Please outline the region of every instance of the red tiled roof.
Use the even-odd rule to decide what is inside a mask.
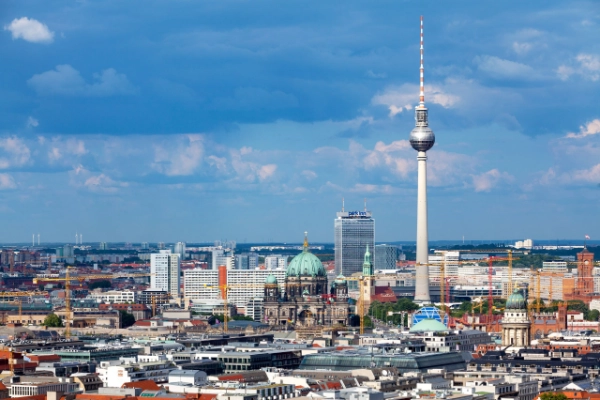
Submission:
[[[144,381],[130,382],[124,383],[121,388],[139,388],[143,390],[159,390],[160,388],[154,381],[150,380],[142,380]]]
[[[151,325],[151,321],[147,320],[139,320],[134,323],[134,326],[139,326],[150,327]]]

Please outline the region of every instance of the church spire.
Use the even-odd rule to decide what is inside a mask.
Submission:
[[[373,274],[373,266],[371,260],[371,254],[369,251],[369,247],[367,244],[366,249],[366,251],[364,255],[363,270],[363,276],[372,276]]]

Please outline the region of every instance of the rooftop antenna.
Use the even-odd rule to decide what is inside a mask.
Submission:
[[[342,199],[342,212],[344,212],[344,208],[345,202],[344,196]]]
[[[38,232],[37,236],[38,240],[38,247],[40,244],[40,235]]]
[[[420,18],[420,100],[419,107],[425,107],[424,94],[424,46],[423,15]]]
[[[78,234],[76,231],[75,238],[75,245],[79,244],[78,243]]]
[[[366,213],[367,209],[367,201],[365,197],[364,199],[364,210]]]

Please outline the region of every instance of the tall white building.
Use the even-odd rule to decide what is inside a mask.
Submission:
[[[174,247],[174,253],[178,254],[181,260],[183,260],[185,259],[186,247],[186,243],[184,242],[177,242]]]
[[[271,255],[265,257],[265,268],[270,270],[273,269],[279,269],[277,268],[285,269],[287,266],[287,261],[288,257],[287,256],[279,255]]]
[[[159,254],[154,252],[151,256],[151,288],[167,291],[172,298],[177,299],[180,297],[180,259],[179,254],[174,254],[169,250],[160,250]]]
[[[259,257],[257,253],[252,252],[250,253],[243,253],[235,255],[235,268],[245,270],[254,269],[258,268],[258,263]]]
[[[375,241],[375,222],[370,211],[364,211],[338,212],[334,221],[335,271],[336,275],[350,276],[354,273],[358,272],[362,272],[365,250],[367,247],[373,250]]]
[[[229,288],[228,293],[228,303],[233,304],[240,309],[246,309],[253,300],[260,300],[261,302],[264,297],[264,285],[267,277],[271,274],[275,276],[280,288],[280,293],[285,292],[285,269],[264,270],[260,269],[248,270],[236,270],[226,270],[226,281]],[[219,271],[198,269],[184,270],[184,298],[191,300],[214,300],[221,299],[221,292],[219,289]]]
[[[429,275],[430,279],[437,280],[441,279],[441,269],[444,265],[444,274],[446,278],[457,278],[459,274],[459,267],[460,253],[457,251],[450,251],[443,253],[439,252],[434,255],[428,255],[429,265]]]

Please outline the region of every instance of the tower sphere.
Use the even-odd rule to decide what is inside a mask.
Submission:
[[[432,148],[435,142],[435,136],[433,131],[427,126],[417,126],[410,132],[410,143],[414,150],[426,152]]]

